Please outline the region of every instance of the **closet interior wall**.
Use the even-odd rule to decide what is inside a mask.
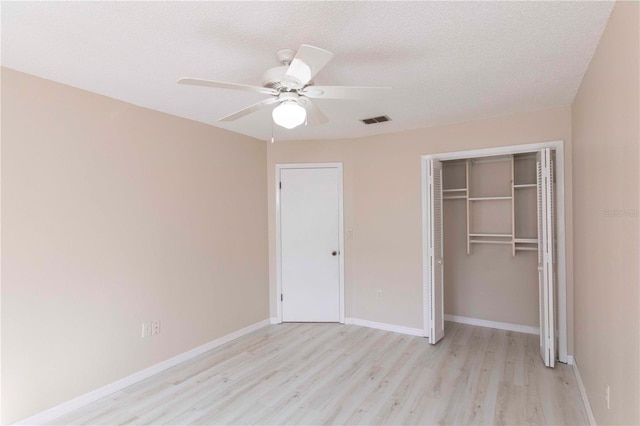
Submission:
[[[445,314],[539,328],[536,185],[536,153],[504,156],[448,161],[443,162],[444,262],[444,292]]]

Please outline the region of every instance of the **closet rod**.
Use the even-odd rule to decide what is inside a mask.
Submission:
[[[471,201],[489,201],[506,200],[510,200],[514,197],[508,196],[498,196],[496,197],[469,197],[470,202]]]
[[[510,241],[499,241],[481,240],[471,240],[470,243],[475,244],[475,243],[484,244],[497,244],[510,245],[513,243]]]
[[[472,164],[481,163],[501,162],[504,161],[511,161],[511,155],[507,155],[503,156],[480,157],[472,158],[470,159]]]

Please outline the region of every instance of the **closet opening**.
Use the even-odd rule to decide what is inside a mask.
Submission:
[[[546,366],[553,367],[556,360],[567,363],[566,293],[564,227],[564,186],[563,141],[423,156],[423,243],[424,335],[434,344],[444,337],[444,320],[535,334],[540,335],[540,354]]]

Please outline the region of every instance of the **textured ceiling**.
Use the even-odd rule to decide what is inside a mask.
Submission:
[[[325,125],[289,130],[275,127],[275,139],[320,139],[357,137],[571,104],[612,9],[611,2],[4,2],[1,8],[3,66],[171,114],[192,119],[262,139],[271,138],[270,110],[262,111],[230,123],[217,123],[217,119],[266,97],[260,94],[175,84],[181,76],[259,85],[263,71],[278,64],[274,56],[277,49],[309,44],[332,51],[336,55],[314,80],[319,85],[392,86],[392,95],[386,100],[371,102],[317,100],[317,104],[331,120]],[[382,115],[391,116],[392,121],[365,127],[358,119]]]

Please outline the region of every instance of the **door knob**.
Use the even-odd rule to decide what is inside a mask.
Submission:
[[[334,251],[331,253],[333,257],[334,256],[335,256],[339,253],[336,251]]]

